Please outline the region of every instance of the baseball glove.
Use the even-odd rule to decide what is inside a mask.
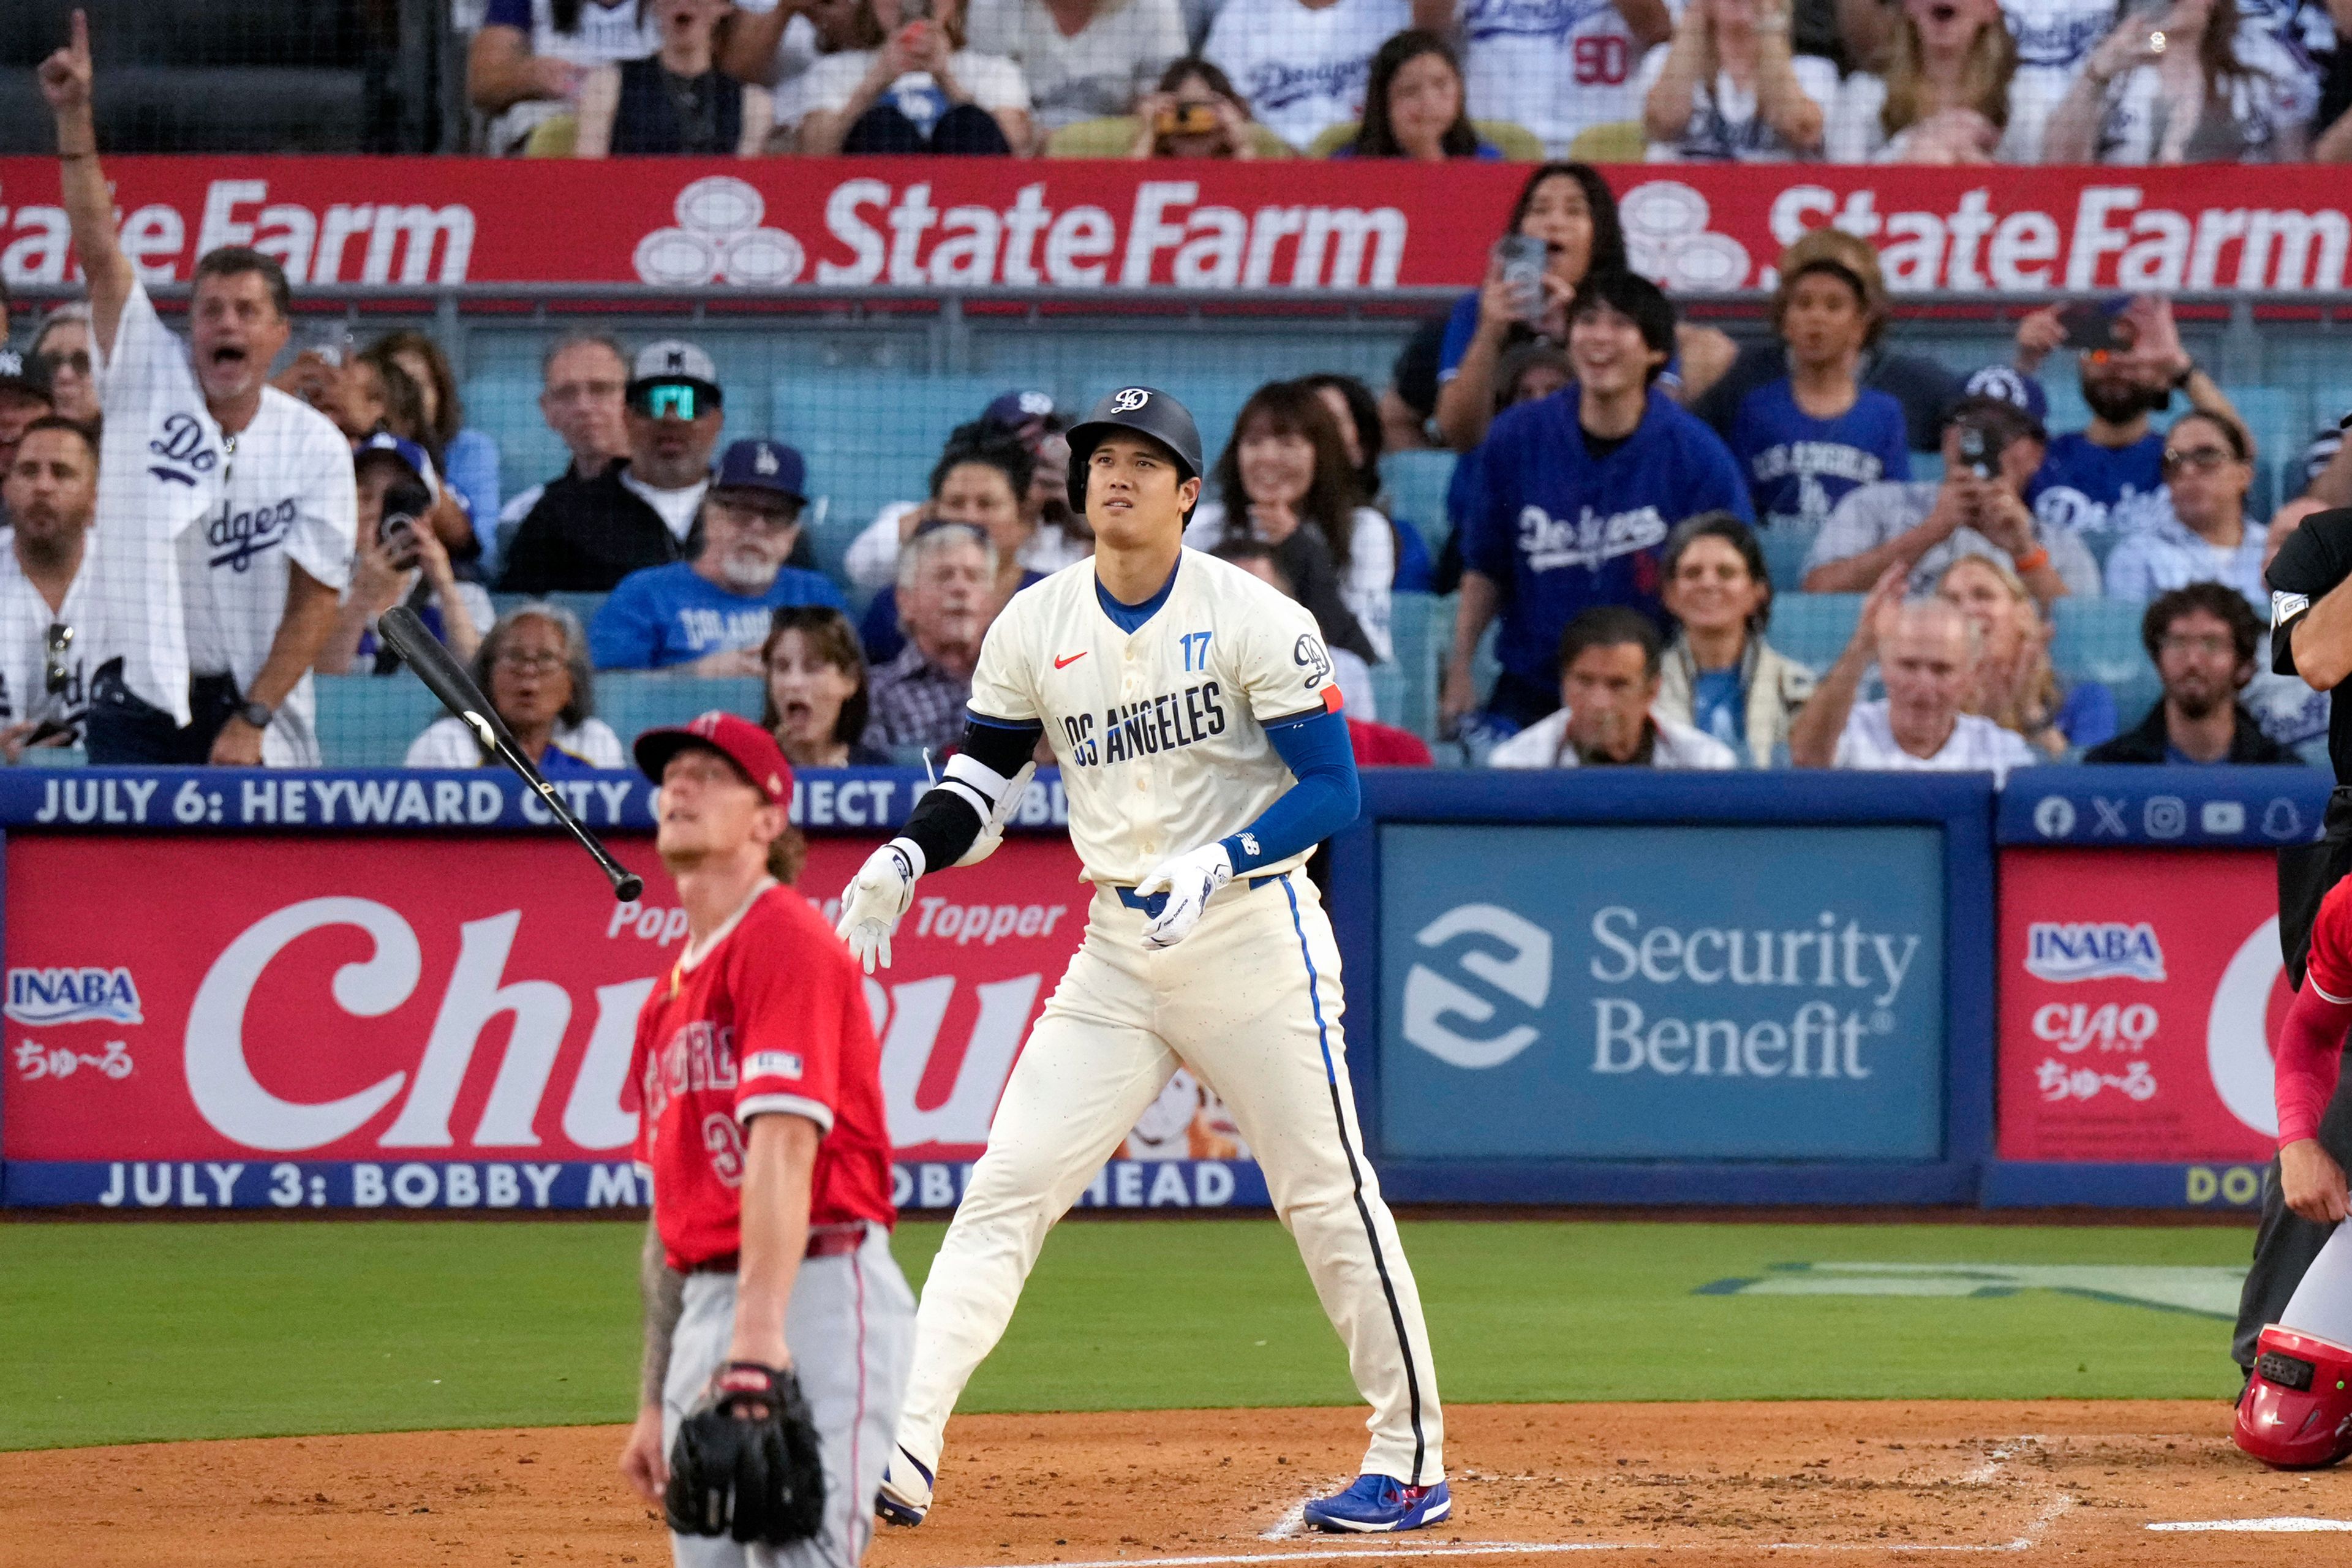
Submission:
[[[672,1447],[665,1501],[668,1527],[680,1533],[781,1545],[809,1539],[822,1529],[824,1490],[819,1440],[807,1404],[793,1373],[750,1362],[730,1362],[713,1379],[709,1391],[682,1421]]]

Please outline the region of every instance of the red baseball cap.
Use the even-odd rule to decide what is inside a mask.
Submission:
[[[646,777],[658,784],[668,762],[683,750],[699,746],[727,756],[776,806],[790,808],[793,784],[793,771],[773,736],[760,725],[738,715],[719,710],[704,711],[685,725],[653,729],[641,733],[634,744],[635,761]]]

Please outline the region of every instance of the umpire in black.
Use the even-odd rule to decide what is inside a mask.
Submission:
[[[2336,783],[2318,842],[2283,848],[2279,854],[2280,937],[2289,981],[2298,988],[2304,980],[2314,921],[2324,895],[2352,868],[2352,508],[2314,513],[2284,542],[2265,574],[2273,597],[2272,658],[2274,669],[2331,694],[2328,749]],[[2274,1156],[2263,1183],[2262,1218],[2232,1342],[2233,1359],[2250,1372],[2262,1329],[2277,1321],[2335,1226],[2305,1219],[2285,1207],[2278,1162]],[[2322,1119],[2317,1142],[2339,1164],[2352,1169],[2352,1074],[2342,1079]]]

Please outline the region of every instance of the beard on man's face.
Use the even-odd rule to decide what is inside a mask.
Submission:
[[[2085,403],[2095,415],[2111,424],[2125,424],[2143,414],[2156,411],[2168,405],[2168,395],[2152,393],[2147,389],[2120,380],[2085,377],[2081,387]]]

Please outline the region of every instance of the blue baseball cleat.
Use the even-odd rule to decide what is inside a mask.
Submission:
[[[1409,1487],[1391,1477],[1367,1473],[1337,1495],[1310,1500],[1302,1510],[1305,1521],[1324,1531],[1337,1532],[1395,1532],[1442,1522],[1451,1515],[1451,1499],[1447,1483],[1442,1479],[1429,1486]]]
[[[875,1500],[875,1513],[887,1524],[905,1527],[918,1526],[923,1521],[932,1500],[933,1475],[900,1447],[886,1469]]]

